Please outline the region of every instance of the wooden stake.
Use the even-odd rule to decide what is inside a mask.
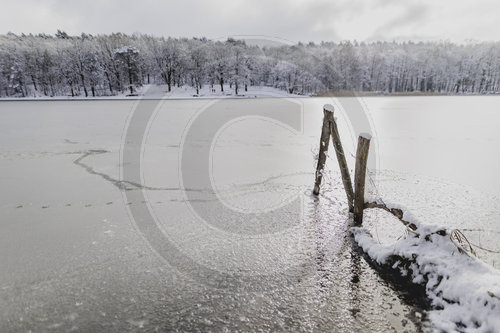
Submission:
[[[345,156],[339,134],[335,118],[333,118],[331,125],[331,134],[333,143],[342,177],[343,183],[347,198],[349,207],[349,212],[353,213],[354,209],[353,203],[354,197],[353,187],[351,179]]]
[[[355,225],[361,225],[363,218],[363,211],[365,204],[364,199],[366,168],[368,157],[369,148],[371,137],[371,135],[366,133],[361,133],[358,139],[358,143],[356,156],[355,175],[354,202],[354,219]]]
[[[322,130],[320,142],[320,147],[316,172],[315,177],[315,184],[313,192],[315,195],[319,195],[320,187],[321,183],[329,145],[331,128],[330,130],[331,123],[333,119],[333,106],[330,111],[329,105],[325,105],[323,111],[324,114]]]

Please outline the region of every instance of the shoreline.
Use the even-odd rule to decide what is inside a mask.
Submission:
[[[412,93],[394,93],[388,94],[366,93],[348,93],[341,92],[337,93],[329,93],[312,96],[306,95],[286,95],[282,96],[274,95],[251,95],[247,96],[243,95],[239,96],[163,96],[110,96],[88,97],[67,97],[63,96],[47,97],[0,97],[0,102],[19,101],[126,101],[149,100],[195,100],[234,99],[239,99],[243,100],[248,99],[265,99],[288,98],[308,98],[349,97],[494,97],[500,97],[500,94],[444,94]]]

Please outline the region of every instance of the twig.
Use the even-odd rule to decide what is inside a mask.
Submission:
[[[460,230],[456,229],[450,233],[450,239],[455,245],[459,250],[459,252],[467,254],[469,252],[473,255],[477,257],[476,251],[474,249],[471,244],[465,236]]]
[[[364,209],[373,208],[379,208],[384,210],[390,213],[400,220],[403,224],[413,232],[417,230],[417,226],[414,224],[403,219],[403,212],[401,209],[395,208],[390,208],[385,204],[383,204],[375,202],[368,202],[364,204]]]

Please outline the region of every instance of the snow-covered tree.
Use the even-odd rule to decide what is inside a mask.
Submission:
[[[140,77],[139,67],[140,69],[139,60],[139,50],[134,47],[130,46],[124,46],[115,50],[114,53],[117,60],[118,65],[122,70],[122,74],[128,78],[128,87],[131,95],[136,91],[136,86],[141,84],[139,79]]]
[[[170,92],[173,86],[191,85],[198,91],[206,83],[213,88],[218,85],[223,93],[226,83],[238,94],[250,85],[266,85],[278,87],[292,93],[318,93],[322,91],[339,91],[346,90],[397,93],[401,92],[475,94],[500,93],[500,42],[485,42],[460,45],[447,42],[385,42],[359,43],[355,41],[311,43],[270,47],[250,46],[239,40],[211,41],[204,38],[182,39],[156,37],[138,34],[130,35],[118,33],[94,36],[87,34],[72,37],[60,29],[55,35],[39,34],[18,35],[11,33],[0,35],[0,96],[70,95],[99,96],[128,92],[134,93],[137,86],[153,83],[166,85]]]

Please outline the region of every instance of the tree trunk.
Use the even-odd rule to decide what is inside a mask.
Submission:
[[[111,81],[109,75],[109,74],[106,70],[105,74],[106,78],[107,79],[110,92],[111,96],[113,93],[113,91]]]
[[[128,68],[129,84],[130,94],[133,94],[134,90],[133,92],[133,83],[132,74],[131,65],[129,64]]]
[[[168,92],[171,92],[172,80],[172,72],[170,71],[168,71],[166,77],[167,80]]]
[[[36,81],[34,77],[34,75],[31,75],[32,82],[35,90],[35,91],[39,90],[37,88]]]
[[[25,97],[26,96],[25,91],[25,87],[24,83],[22,79],[20,79],[19,82],[21,91],[22,97]]]
[[[52,78],[49,78],[49,81],[51,93],[51,97],[55,96],[56,95],[54,87]]]
[[[82,86],[84,90],[85,96],[86,97],[88,97],[88,92],[85,85],[85,78],[83,74],[80,74],[81,79],[82,83]]]

